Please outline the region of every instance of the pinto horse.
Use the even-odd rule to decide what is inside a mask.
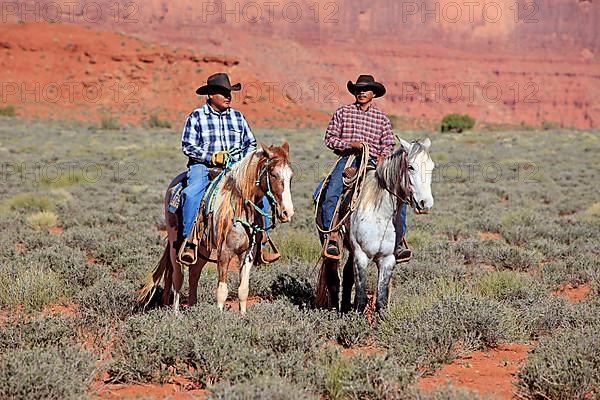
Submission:
[[[214,212],[210,227],[210,244],[197,250],[201,254],[211,254],[211,248],[216,250],[216,260],[218,275],[217,300],[218,307],[222,310],[228,295],[227,277],[228,269],[240,266],[240,284],[238,290],[240,312],[245,314],[249,288],[249,274],[255,259],[256,251],[260,251],[261,243],[256,243],[263,216],[259,206],[265,195],[274,211],[277,220],[282,223],[289,222],[294,214],[291,192],[291,182],[293,174],[289,159],[289,146],[286,141],[282,146],[261,147],[257,150],[249,153],[238,163],[232,166],[230,171],[219,181],[214,201]],[[148,304],[160,282],[164,278],[163,305],[169,305],[171,286],[174,290],[173,309],[178,313],[183,276],[182,268],[177,259],[177,250],[174,244],[177,240],[179,223],[177,214],[168,212],[168,205],[174,188],[185,176],[184,172],[174,179],[169,186],[164,200],[168,241],[162,257],[145,286],[139,293],[138,301],[142,304]],[[194,305],[197,301],[197,290],[200,274],[209,257],[198,257],[196,263],[189,266],[189,294],[188,305]]]
[[[367,266],[374,260],[378,268],[378,277],[376,301],[376,310],[380,310],[387,305],[390,279],[396,263],[394,255],[395,231],[393,222],[401,204],[405,202],[410,204],[417,214],[426,214],[433,206],[433,197],[431,191],[431,178],[435,165],[429,154],[431,143],[429,137],[412,143],[401,140],[401,145],[374,170],[367,171],[355,210],[347,221],[344,245],[349,251],[349,256],[343,271],[341,311],[346,312],[351,309],[351,288],[355,286],[355,308],[362,313],[367,306],[366,283]],[[316,306],[322,308],[339,308],[339,278],[338,274],[339,260],[324,260],[319,280]]]

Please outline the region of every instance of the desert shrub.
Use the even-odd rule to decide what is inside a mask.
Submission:
[[[70,170],[69,172],[63,173],[58,174],[58,176],[46,176],[42,177],[41,182],[44,186],[52,188],[62,188],[77,184],[82,183],[89,181],[94,181],[89,178],[93,178],[93,174],[89,177],[81,170]]]
[[[29,215],[26,220],[29,225],[34,228],[47,228],[52,227],[57,225],[58,221],[58,216],[54,212],[50,211],[42,211]]]
[[[19,305],[23,306],[25,310],[40,310],[46,305],[57,301],[65,295],[66,289],[64,283],[56,273],[39,265],[30,263],[16,265],[0,264],[0,305],[3,306],[15,307]]]
[[[317,236],[313,234],[308,235],[303,232],[298,232],[287,230],[286,231],[274,233],[273,238],[282,256],[281,262],[291,262],[296,260],[300,262],[310,263],[314,263],[319,259],[320,249],[320,245]]]
[[[171,128],[171,122],[167,120],[163,120],[157,115],[154,114],[149,117],[148,122],[148,126],[151,128]]]
[[[532,288],[528,288],[520,291],[514,294],[511,300],[511,306],[515,310],[519,323],[519,327],[524,338],[537,338],[540,336],[550,334],[562,327],[568,326],[572,318],[570,308],[565,299],[560,298],[556,298],[548,294]]]
[[[303,279],[288,273],[284,273],[276,276],[271,285],[271,295],[275,298],[287,298],[294,304],[305,307],[308,307],[312,305],[314,301],[314,289],[312,283],[306,279]]]
[[[382,399],[397,398],[402,391],[407,388],[410,383],[414,382],[418,372],[411,366],[403,366],[395,360],[385,356],[375,354],[373,355],[358,355],[354,356],[350,359],[350,363],[353,367],[349,375],[347,391],[350,398],[363,399]]]
[[[502,246],[497,248],[489,255],[491,264],[498,268],[519,271],[529,271],[538,267],[541,260],[541,256],[540,253],[534,250],[530,250],[519,247],[511,246]]]
[[[179,316],[174,316],[172,312],[159,311],[131,318],[125,322],[121,335],[123,339],[113,352],[114,362],[108,371],[114,381],[136,382],[162,381],[173,372],[187,375],[207,387],[223,382],[249,379],[260,374],[269,374],[286,377],[292,381],[311,379],[313,369],[308,366],[318,358],[327,337],[332,336],[333,329],[330,314],[313,311],[302,311],[282,301],[273,303],[261,303],[252,307],[245,318],[234,312],[220,312],[213,306],[202,305],[188,309]],[[190,374],[190,366],[194,372]]]
[[[108,116],[102,118],[101,121],[100,125],[100,129],[105,130],[119,130],[120,128],[120,123],[118,118]]]
[[[542,122],[542,129],[546,131],[549,130],[555,130],[559,128],[559,124],[557,122],[545,120],[543,121]]]
[[[370,325],[364,315],[353,312],[344,314],[337,323],[337,342],[341,345],[346,348],[357,346],[363,346],[367,344],[369,338],[372,334],[372,330]]]
[[[93,285],[100,276],[102,272],[100,267],[94,264],[87,264],[84,253],[77,249],[61,244],[56,245],[50,245],[46,247],[27,252],[27,258],[41,265],[44,265],[51,270],[60,275],[62,279],[66,284],[68,293],[73,295],[79,292],[83,288]]]
[[[63,316],[41,316],[34,319],[23,319],[14,323],[3,325],[0,329],[0,350],[3,352],[13,349],[27,349],[37,347],[65,347],[69,345],[74,345],[76,341],[76,330],[77,322],[74,318]]]
[[[524,244],[540,235],[540,227],[543,223],[539,214],[532,210],[526,208],[516,211],[510,212],[504,215],[501,220],[501,227],[500,232],[505,239],[511,244],[518,245]]]
[[[378,354],[359,354],[346,357],[336,354],[326,359],[322,359],[317,368],[325,373],[318,386],[327,399],[382,399],[397,398],[416,378],[418,373],[412,365],[403,365],[395,359]]]
[[[0,116],[5,117],[14,117],[16,116],[15,107],[11,105],[10,106],[2,107],[0,107]]]
[[[50,198],[33,193],[21,193],[7,200],[5,203],[9,208],[13,210],[34,211],[50,211],[54,210],[55,206]]]
[[[475,124],[475,120],[468,115],[464,114],[454,114],[447,114],[442,120],[440,129],[442,133],[447,132],[455,132],[460,133],[465,130],[469,130],[473,128]]]
[[[458,351],[469,351],[496,346],[499,342],[513,338],[517,330],[512,312],[505,306],[493,300],[479,299],[464,293],[448,296],[438,301],[417,315],[408,316],[396,315],[396,310],[392,306],[377,327],[376,336],[380,344],[389,348],[393,355],[404,362],[430,368],[440,363],[452,361],[456,356]],[[456,347],[460,343],[460,350]]]
[[[79,293],[77,297],[77,301],[80,305],[80,313],[82,317],[86,322],[103,326],[113,324],[118,321],[123,320],[131,316],[135,305],[135,287],[127,281],[119,280],[109,276],[101,277],[95,284],[86,288]]]
[[[590,282],[600,275],[600,260],[596,258],[576,256],[566,257],[562,259],[550,262],[543,267],[541,276],[544,282],[553,287],[557,287],[562,284],[569,283],[575,286]]]
[[[232,384],[221,384],[213,388],[208,398],[219,400],[260,400],[267,399],[280,400],[311,399],[319,399],[320,397],[300,385],[292,383],[287,380],[280,377],[262,375],[250,380]]]
[[[557,335],[544,340],[539,345],[526,360],[518,375],[519,383],[523,397],[534,399],[584,399],[597,395],[600,388],[600,337],[598,333],[599,326],[595,325],[563,331]]]
[[[520,292],[530,287],[533,283],[533,279],[524,274],[511,271],[502,270],[484,274],[476,278],[473,284],[473,289],[475,293],[485,297],[497,300],[505,300],[513,298],[516,296],[518,297]]]
[[[63,349],[55,349],[51,348],[45,349],[39,348],[20,350],[9,350],[5,352],[0,360],[0,398],[7,399],[55,399],[59,400],[68,399],[78,399],[84,396],[92,381],[95,371],[95,358],[88,352],[75,347],[70,347]]]
[[[449,387],[443,388],[437,388],[430,392],[416,391],[408,395],[406,399],[415,400],[472,400],[487,399],[487,397],[483,397],[479,396],[476,392],[470,392],[466,390]]]

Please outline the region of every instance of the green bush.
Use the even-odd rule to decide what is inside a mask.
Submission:
[[[553,337],[543,340],[526,360],[518,375],[519,383],[523,397],[534,399],[554,399],[558,400],[595,398],[600,388],[600,337],[597,332],[600,326],[596,325],[564,331]]]
[[[44,196],[34,193],[21,193],[7,200],[5,203],[10,209],[15,210],[22,210],[43,212],[44,211],[51,211],[55,209],[55,205],[48,197]]]
[[[102,118],[100,128],[103,130],[119,130],[120,128],[120,123],[118,118],[112,117],[108,116],[110,117],[104,117]]]
[[[542,129],[546,131],[547,130],[554,130],[559,128],[559,123],[552,121],[544,120],[542,123]]]
[[[166,120],[161,120],[158,115],[152,115],[149,117],[148,124],[149,128],[171,128],[171,122]]]
[[[475,124],[475,120],[468,115],[464,114],[448,114],[443,118],[440,129],[442,133],[447,132],[455,132],[460,133],[465,130],[469,130],[473,128]]]
[[[518,295],[519,292],[529,287],[533,284],[533,280],[527,275],[511,271],[504,270],[485,274],[477,278],[474,283],[474,292],[488,298],[499,300],[506,300]]]
[[[0,363],[0,399],[27,400],[38,399],[42,400],[55,399],[59,400],[70,399],[79,399],[84,396],[92,381],[96,369],[94,356],[88,352],[74,347],[62,349],[48,349],[38,348],[22,350],[9,350],[3,353]]]
[[[13,106],[9,106],[5,107],[0,107],[0,116],[7,117],[14,117],[16,116],[15,107]]]

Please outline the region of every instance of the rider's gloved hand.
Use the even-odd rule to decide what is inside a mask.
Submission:
[[[351,149],[357,151],[362,151],[363,147],[363,142],[357,141],[356,142],[352,142],[350,145]]]
[[[226,165],[227,162],[229,157],[227,152],[225,151],[220,151],[215,153],[214,153],[211,158],[211,162],[214,166],[218,167]]]

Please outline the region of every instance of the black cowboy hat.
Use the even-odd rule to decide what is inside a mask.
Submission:
[[[372,90],[374,93],[375,97],[379,97],[383,96],[386,92],[385,87],[380,83],[375,81],[373,75],[360,75],[357,80],[355,84],[348,80],[347,86],[348,90],[354,95],[361,89]]]
[[[212,94],[216,91],[220,91],[224,90],[231,91],[237,91],[241,90],[241,83],[236,83],[235,85],[231,85],[228,75],[225,73],[217,73],[208,77],[206,85],[200,87],[195,91],[199,95],[205,95]]]

